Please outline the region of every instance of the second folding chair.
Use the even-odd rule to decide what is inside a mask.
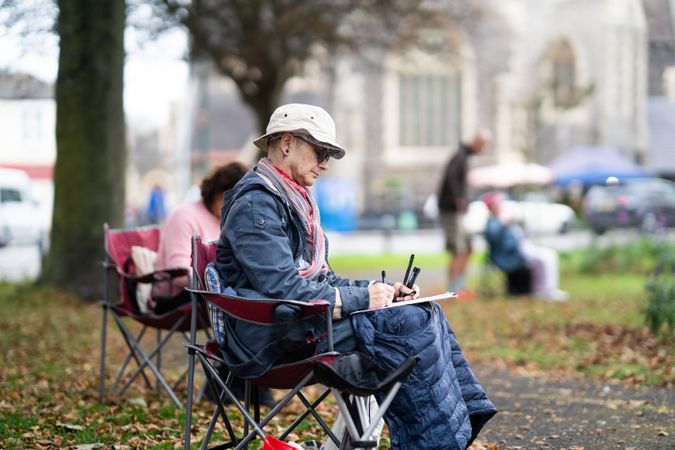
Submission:
[[[145,285],[149,289],[153,282],[188,275],[188,269],[174,269],[140,274],[132,257],[132,247],[138,247],[147,251],[156,252],[159,246],[160,228],[156,226],[114,229],[104,224],[104,297],[102,303],[101,357],[100,363],[99,400],[107,393],[111,395],[121,395],[130,387],[133,382],[139,379],[148,387],[163,390],[177,407],[182,407],[182,403],[175,391],[179,384],[186,378],[187,368],[183,371],[173,385],[169,384],[162,372],[162,354],[175,334],[181,334],[186,341],[190,340],[187,333],[191,328],[192,307],[189,303],[161,315],[141,311],[138,302],[138,287]],[[114,380],[110,386],[106,388],[107,342],[107,323],[110,314],[125,342],[128,353],[118,368]],[[207,330],[208,326],[205,311],[199,310],[195,317],[195,329]],[[140,325],[140,331],[134,333],[125,318]],[[145,339],[147,332],[155,330],[156,341],[148,343],[149,339]]]

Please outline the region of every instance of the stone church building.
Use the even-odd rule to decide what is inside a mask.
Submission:
[[[340,179],[353,187],[358,209],[379,212],[407,210],[419,211],[430,194],[435,193],[443,166],[463,139],[468,139],[479,126],[493,130],[494,140],[484,155],[472,162],[478,165],[518,160],[545,164],[576,145],[613,145],[637,163],[648,164],[649,135],[647,120],[648,88],[663,78],[663,73],[674,64],[673,33],[674,2],[670,0],[481,0],[479,18],[466,24],[453,22],[440,13],[436,21],[418,24],[416,41],[398,49],[367,51],[360,55],[348,54],[332,55],[328,63],[311,64],[303,78],[292,79],[287,86],[286,100],[304,100],[320,104],[332,113],[338,126],[338,139],[348,150],[348,157],[332,163],[326,178]],[[224,123],[238,123],[228,135],[229,144],[211,143],[213,148],[242,148],[255,133],[251,116],[245,115]],[[670,47],[659,47],[658,61],[649,61],[654,42],[650,39],[648,13],[661,18],[661,24],[670,34]],[[238,110],[233,88],[221,80],[219,93],[229,92],[219,104],[218,94],[211,89],[210,108],[229,102],[229,111]]]

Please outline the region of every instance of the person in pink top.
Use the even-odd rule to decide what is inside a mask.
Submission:
[[[201,192],[201,199],[197,201],[184,203],[171,212],[163,226],[155,266],[156,270],[160,269],[191,268],[191,239],[193,234],[199,234],[205,242],[219,239],[220,232],[220,217],[224,193],[235,185],[248,170],[246,166],[238,162],[233,162],[218,168],[202,181],[200,188]],[[156,314],[161,314],[190,301],[190,296],[184,289],[188,284],[188,276],[153,283],[151,305]]]

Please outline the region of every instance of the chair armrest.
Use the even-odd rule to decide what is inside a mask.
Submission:
[[[172,268],[156,269],[154,273],[157,274],[167,274],[171,278],[175,278],[189,275],[190,270],[186,268],[176,267],[177,268]]]
[[[324,316],[331,317],[330,307],[330,303],[324,300],[315,300],[308,302],[294,300],[278,299],[255,299],[245,298],[201,290],[197,290],[188,288],[189,292],[201,296],[209,303],[222,309],[227,314],[235,318],[263,325],[270,325],[280,323],[275,316],[274,311],[276,307],[283,304],[295,306],[299,307],[302,312],[300,319],[303,319],[315,316]]]
[[[153,272],[147,274],[141,275],[131,274],[118,270],[118,274],[122,277],[128,280],[133,281],[140,283],[153,283],[155,280],[155,273]]]
[[[169,268],[167,269],[161,269],[156,271],[141,275],[132,274],[117,270],[118,274],[125,279],[141,283],[151,283],[161,281],[166,281],[183,276],[187,276],[189,274],[189,270],[184,268]],[[168,278],[161,278],[157,276],[161,274],[167,274]]]

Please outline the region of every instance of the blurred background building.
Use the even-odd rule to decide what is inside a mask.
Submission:
[[[325,106],[337,119],[339,140],[348,148],[349,157],[332,163],[328,177],[338,179],[342,186],[352,186],[356,209],[377,214],[389,211],[420,210],[428,196],[435,192],[442,167],[463,137],[468,137],[480,125],[494,130],[494,141],[487,153],[474,163],[481,165],[520,160],[545,164],[575,146],[617,147],[629,159],[647,167],[673,153],[672,125],[667,120],[673,100],[666,81],[675,64],[674,9],[672,0],[485,0],[479,18],[458,24],[442,20],[418,24],[418,39],[410,45],[384,50],[375,48],[358,53],[317,54],[316,66],[288,85],[285,101],[306,100]],[[214,152],[242,152],[256,133],[252,116],[237,98],[232,84],[202,66],[193,66],[193,79],[200,87],[193,90],[198,106],[193,117],[192,160],[203,160]],[[652,166],[661,171],[668,166],[660,163]]]
[[[338,139],[348,150],[348,157],[331,163],[331,169],[315,188],[323,211],[333,229],[353,229],[356,218],[394,213],[401,227],[416,227],[423,205],[436,190],[442,169],[462,138],[468,138],[479,125],[493,129],[494,141],[485,154],[471,163],[481,165],[511,162],[536,162],[544,165],[576,146],[614,147],[631,160],[666,177],[675,177],[675,0],[483,0],[480,4],[480,16],[456,23],[440,13],[437,19],[414,24],[418,32],[415,42],[398,42],[385,50],[378,46],[355,53],[333,53],[317,48],[316,58],[307,64],[302,75],[287,82],[283,100],[309,102],[324,106],[338,122]],[[254,116],[240,99],[232,81],[217,74],[207,61],[191,61],[188,86],[183,100],[173,105],[167,126],[153,130],[128,123],[130,150],[127,195],[131,217],[141,208],[152,185],[161,184],[167,191],[170,206],[183,200],[211,167],[235,159],[254,164],[257,153],[250,143],[257,133]],[[0,77],[0,125],[4,138],[0,166],[25,166],[33,178],[50,180],[55,156],[54,131],[54,105],[51,85],[4,73]],[[399,30],[403,40],[408,30]]]

